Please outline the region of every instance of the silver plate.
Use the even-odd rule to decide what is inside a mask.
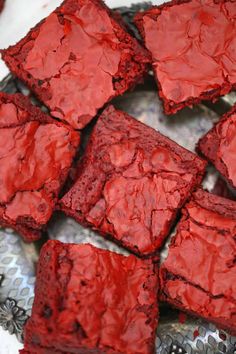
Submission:
[[[35,274],[35,265],[37,261],[41,245],[46,241],[47,237],[40,241],[32,244],[25,244],[20,237],[10,230],[3,228],[0,232],[0,325],[11,333],[15,333],[18,339],[22,341],[22,333],[23,325],[31,311],[34,296]],[[163,113],[161,104],[157,96],[155,84],[153,79],[150,75],[148,80],[134,91],[114,100],[113,105],[127,112],[144,123],[158,130],[186,148],[193,151],[198,140],[219,118],[219,114],[227,110],[235,98],[233,94],[228,96],[214,106],[214,111],[204,105],[197,106],[192,109],[187,108],[172,117],[166,117]],[[170,308],[164,304],[160,304],[161,317],[157,332],[156,347],[156,353],[162,354],[179,353],[202,353],[211,354],[226,353],[231,354],[236,353],[236,337],[229,336],[226,332],[218,330],[215,326],[197,318],[187,317],[183,324],[179,317],[179,312]],[[82,227],[73,220],[59,213],[55,213],[49,224],[47,232],[48,239],[57,239],[63,242],[78,243],[88,242],[100,247],[124,254],[128,252],[90,230]],[[12,93],[19,91],[28,96],[29,90],[17,80],[13,79],[11,75],[0,84],[0,89]],[[204,187],[211,191],[215,185],[218,175],[211,166],[203,182]],[[168,251],[168,240],[161,253],[161,259],[165,258]],[[33,103],[37,104],[37,100],[33,99]]]

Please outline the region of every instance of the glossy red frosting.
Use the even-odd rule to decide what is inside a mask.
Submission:
[[[32,314],[26,326],[25,333],[25,350],[36,354],[55,353],[112,353],[135,354],[150,354],[154,352],[155,334],[158,313],[157,306],[157,286],[158,278],[155,265],[150,261],[142,261],[133,256],[125,257],[109,251],[98,249],[88,244],[83,245],[63,244],[57,241],[49,241],[43,247],[39,261],[35,297]]]
[[[223,116],[221,120],[201,139],[198,146],[200,151],[210,160],[226,179],[230,182],[232,186],[236,188],[236,105],[230,112]]]
[[[163,241],[168,234],[176,215],[177,210],[181,207],[191,191],[201,180],[205,167],[205,162],[192,153],[179,146],[157,132],[124,113],[116,110],[111,105],[101,115],[89,141],[87,150],[78,169],[78,179],[73,187],[61,200],[60,208],[83,224],[91,226],[105,235],[109,235],[116,241],[139,255],[143,256],[152,254],[162,245]]]
[[[177,233],[172,242],[170,247],[168,256],[161,268],[162,288],[163,298],[172,304],[194,314],[215,322],[224,328],[229,329],[236,334],[236,266],[235,262],[236,250],[236,203],[200,190],[194,194],[192,200],[188,203],[183,212],[183,217],[178,227]]]
[[[50,109],[53,116],[66,121],[75,128],[83,128],[96,114],[98,109],[112,98],[122,93],[139,81],[145,73],[149,59],[147,52],[114,20],[111,14],[102,2],[97,0],[66,0],[61,6],[33,30],[21,41],[15,46],[4,51],[3,57],[13,72],[26,82],[39,97]]]
[[[28,99],[21,95],[12,95],[0,94],[0,205],[0,223],[10,225],[18,230],[18,224],[33,229],[40,229],[46,224],[50,217],[54,208],[58,193],[66,177],[79,143],[79,135],[68,127],[56,122],[41,112],[41,110],[31,105]],[[30,236],[26,232],[25,238],[30,240]]]
[[[159,84],[160,94],[164,101],[166,113],[173,113],[187,105],[197,102],[201,99],[211,99],[226,93],[236,86],[236,5],[236,1],[193,0],[189,1],[174,1],[160,7],[155,7],[143,14],[137,16],[136,22],[142,33],[146,46],[152,54],[153,68]]]

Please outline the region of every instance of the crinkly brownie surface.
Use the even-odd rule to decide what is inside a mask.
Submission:
[[[145,256],[153,254],[160,248],[174,221],[178,210],[189,196],[191,192],[201,181],[205,168],[205,162],[196,155],[183,148],[164,136],[121,111],[116,110],[111,105],[100,116],[88,143],[87,150],[78,168],[78,178],[72,189],[60,200],[60,208],[67,214],[73,217],[82,224],[91,226],[102,234],[111,238],[138,255]]]
[[[147,354],[154,353],[155,335],[158,314],[157,305],[158,276],[156,266],[150,261],[143,261],[133,256],[126,257],[109,251],[98,249],[90,245],[63,244],[58,241],[48,241],[42,249],[38,266],[34,303],[31,317],[26,324],[25,333],[25,352],[41,354],[51,353],[104,353]]]
[[[142,80],[144,74],[147,70],[147,65],[150,61],[149,54],[139,44],[136,40],[127,33],[121,25],[116,22],[108,8],[99,0],[65,0],[62,5],[43,21],[39,24],[23,39],[17,44],[3,51],[3,58],[13,73],[25,82],[37,95],[44,104],[49,107],[52,115],[67,122],[75,128],[83,128],[96,114],[99,108],[112,98],[123,93]]]
[[[79,135],[70,128],[61,123],[57,123],[38,108],[31,105],[29,99],[20,94],[12,95],[0,93],[0,212],[0,225],[15,228],[28,241],[34,240],[40,237],[40,230],[45,226],[53,211],[58,195],[67,175],[77,148],[79,144]]]
[[[198,148],[207,159],[214,164],[219,171],[229,182],[236,189],[236,105],[231,111],[224,115],[208,133],[199,141]]]
[[[143,37],[146,46],[152,54],[153,67],[159,86],[159,93],[164,102],[165,113],[172,114],[186,106],[198,103],[204,99],[214,99],[229,92],[232,88],[236,88],[236,4],[235,0],[231,1],[198,0],[184,1],[175,0],[159,7],[154,7],[147,11],[136,16],[136,23]]]
[[[235,262],[236,252],[236,203],[227,199],[216,196],[200,190],[195,193],[190,201],[183,210],[183,217],[178,227],[177,232],[170,246],[168,256],[161,268],[161,281],[162,299],[179,308],[213,322],[235,334],[236,330],[236,266]]]

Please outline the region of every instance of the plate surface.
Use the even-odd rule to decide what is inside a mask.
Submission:
[[[0,276],[0,302],[0,354],[17,354],[22,345],[20,343],[23,324],[25,320],[30,313],[34,295],[35,273],[35,267],[42,242],[31,244],[25,244],[18,235],[9,230],[0,230]],[[166,135],[188,149],[194,151],[195,145],[199,138],[219,119],[219,115],[228,109],[235,98],[234,94],[229,95],[214,106],[214,111],[204,105],[199,105],[191,109],[187,108],[170,118],[166,117],[162,111],[162,106],[157,96],[156,85],[151,75],[144,84],[137,88],[134,92],[126,94],[113,101],[117,108],[123,109],[141,121]],[[198,319],[184,316],[165,305],[161,305],[161,318],[157,333],[156,352],[160,354],[179,353],[234,354],[236,339],[223,331],[218,331],[215,326]],[[0,33],[6,32],[0,39],[0,48],[14,42],[27,32],[30,27],[36,23],[60,3],[60,0],[39,0],[32,2],[32,0],[8,0],[6,8],[0,18]],[[93,232],[82,227],[73,220],[57,213],[53,217],[48,228],[48,238],[57,239],[63,242],[85,243],[90,242],[96,246],[127,254],[124,250]],[[18,81],[10,76],[0,84],[0,89],[11,93],[19,91],[27,95],[29,91]],[[208,173],[204,181],[204,186],[210,190],[212,190],[219,175],[213,169],[209,169]],[[115,7],[137,3],[139,1],[107,1],[108,5]],[[168,248],[168,241],[161,254],[162,259],[166,257]],[[9,322],[9,317],[13,310],[17,315]],[[129,13],[124,7],[121,12],[128,18]],[[6,26],[7,15],[11,20],[11,26]],[[7,73],[0,68],[0,77]],[[8,332],[14,332],[18,337],[12,335]],[[28,8],[27,14],[22,10]],[[156,4],[160,2],[156,1],[152,2]],[[2,331],[2,327],[8,331]]]

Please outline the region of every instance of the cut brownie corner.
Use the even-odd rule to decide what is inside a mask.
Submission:
[[[29,98],[19,94],[10,95],[5,93],[0,93],[0,168],[1,172],[0,181],[0,225],[4,227],[9,227],[20,233],[25,240],[29,242],[39,239],[41,234],[54,211],[58,196],[64,184],[70,169],[75,154],[79,145],[80,137],[78,133],[68,126],[56,121],[31,104]]]
[[[25,123],[29,118],[29,114],[22,112],[30,112],[30,121],[37,121],[41,123],[52,123],[57,124],[57,122],[48,115],[43,112],[39,107],[32,104],[29,97],[25,96],[20,93],[8,94],[10,93],[0,92],[0,115],[1,113],[0,120],[0,128],[12,128]],[[22,111],[17,118],[17,110]],[[15,110],[13,106],[16,106]],[[5,117],[2,116],[5,115]]]
[[[52,116],[68,123],[75,129],[82,129],[94,118],[99,110],[113,98],[132,88],[142,81],[150,66],[150,57],[148,51],[141,46],[138,41],[129,34],[115,19],[114,15],[102,1],[92,0],[85,1],[81,0],[66,0],[57,9],[28,33],[19,43],[2,51],[2,57],[12,72],[29,86],[29,87],[50,110]],[[96,16],[96,22],[92,21]]]
[[[221,174],[230,184],[234,188],[236,188],[236,168],[235,170],[236,162],[236,150],[235,146],[236,142],[236,104],[230,111],[223,115],[221,119],[217,122],[215,124],[212,129],[201,138],[198,143],[197,149],[208,161],[212,163]]]
[[[83,225],[91,227],[105,237],[111,239],[140,257],[148,257],[155,256],[162,245],[175,221],[178,211],[189,197],[194,189],[200,184],[205,172],[206,162],[195,154],[185,149],[153,129],[138,121],[124,112],[117,110],[112,106],[108,106],[103,112],[99,118],[93,130],[84,155],[78,167],[78,177],[75,183],[59,202],[60,209]]]
[[[163,102],[164,110],[167,115],[173,114],[187,106],[191,107],[206,100],[214,101],[236,88],[235,63],[236,56],[234,51],[236,30],[234,23],[235,17],[234,4],[227,0],[217,2],[213,0],[206,2],[195,0],[174,0],[158,6],[152,7],[146,11],[138,13],[135,17],[135,23],[142,37],[146,47],[152,55],[152,62],[154,74],[157,82],[159,95]],[[216,38],[213,46],[212,38]],[[190,22],[190,29],[186,29]],[[219,52],[219,47],[223,49]],[[217,62],[214,60],[218,56]],[[230,27],[230,36],[228,33]]]
[[[235,315],[236,303],[236,290],[235,286],[236,266],[235,262],[236,248],[236,202],[220,197],[211,194],[199,188],[192,196],[190,200],[185,206],[182,211],[183,216],[178,225],[176,233],[172,239],[169,248],[168,256],[161,266],[160,271],[160,277],[161,299],[167,302],[171,305],[196,316],[203,318],[208,321],[213,322],[220,328],[226,329],[231,334],[236,334],[236,319]]]
[[[201,188],[198,188],[192,195],[191,201],[192,200],[203,208],[207,210],[213,211],[218,214],[227,218],[231,218],[236,220],[236,202],[227,198],[210,193],[206,191]]]
[[[89,244],[66,244],[53,240],[46,243],[41,250],[38,264],[34,303],[31,316],[25,327],[24,335],[24,349],[26,353],[49,354],[57,353],[66,354],[78,352],[83,354],[94,353],[152,354],[154,352],[156,331],[158,319],[158,272],[157,265],[150,260],[141,260],[132,255],[127,257],[113,252],[97,248]]]

